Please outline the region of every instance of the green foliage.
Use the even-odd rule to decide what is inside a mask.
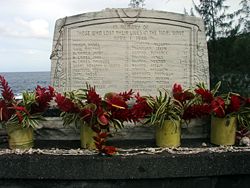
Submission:
[[[239,21],[238,19],[239,24],[239,28],[241,25],[242,29],[242,33],[246,33],[250,32],[250,5],[249,0],[241,0],[240,4],[241,8],[235,12],[236,16],[239,16]]]
[[[129,7],[134,8],[140,8],[141,6],[141,8],[146,5],[143,3],[146,1],[144,0],[130,0]]]
[[[250,52],[250,9],[249,0],[241,0],[240,4],[241,8],[233,13],[227,13],[228,6],[224,6],[226,0],[203,0],[197,5],[194,4],[195,10],[200,14],[204,21],[206,33],[209,40],[208,42],[209,64],[210,70],[211,88],[219,81],[221,81],[221,90],[226,93],[231,91],[239,93],[244,96],[250,96]],[[234,22],[236,26],[232,26]]]
[[[184,9],[184,14],[186,15],[195,16],[194,11],[193,7],[192,9],[191,7],[189,14],[185,8]]]
[[[110,127],[114,128],[116,131],[120,129],[124,128],[124,126],[123,122],[119,121],[121,120],[115,119],[111,119],[109,122]]]
[[[79,122],[81,122],[81,119],[78,113],[73,113],[63,112],[59,115],[62,117],[63,123],[64,126],[71,125],[69,124],[74,123],[74,124],[77,128],[79,126]]]
[[[27,110],[31,110],[31,108],[32,104],[36,103],[36,97],[35,93],[31,92],[33,93],[25,91],[22,95],[23,99],[20,104],[22,105],[20,106],[25,106]]]
[[[25,110],[20,110],[19,112],[22,118],[22,119],[21,123],[20,120],[18,116],[18,114],[14,114],[9,120],[7,123],[7,124],[11,124],[16,125],[18,124],[25,128],[26,127],[30,127],[36,128],[38,125],[40,120],[41,121],[45,121],[45,119],[42,115],[41,113],[36,113],[32,114],[28,113],[31,111],[33,105],[37,103],[36,100],[36,96],[34,92],[28,92],[26,91],[22,93],[22,100],[18,101],[18,105],[25,108]]]
[[[64,93],[64,96],[71,100],[79,109],[83,109],[87,108],[88,109],[92,109],[94,112],[96,109],[96,105],[92,104],[86,104],[87,96],[86,94],[87,90],[88,89],[79,89],[70,91]],[[62,111],[61,116],[63,120],[63,124],[64,126],[69,125],[73,123],[76,127],[80,127],[78,126],[83,123],[83,117],[80,117],[79,113],[74,113],[76,112],[71,113],[67,112],[63,112]],[[88,85],[87,86],[88,88]]]
[[[87,98],[86,93],[87,89],[80,89],[76,90],[70,91],[64,93],[64,95],[68,98],[80,108],[85,106],[85,103],[84,103]]]
[[[181,117],[183,113],[182,104],[180,104],[180,102],[175,100],[171,98],[167,91],[164,90],[163,92],[161,91],[159,91],[159,96],[156,96],[156,98],[151,97],[153,96],[146,97],[148,105],[153,109],[153,110],[152,114],[148,117],[146,122],[144,123],[146,124],[151,123],[149,124],[162,126],[163,125],[165,120],[170,120],[172,121],[177,120],[181,120]]]
[[[233,20],[231,19],[235,16],[232,14],[230,14],[226,12],[228,10],[229,6],[225,6],[224,4],[226,0],[202,0],[198,6],[194,3],[193,3],[195,9],[202,18],[204,21],[205,28],[206,34],[209,40],[215,40],[219,37],[226,36],[231,32]]]
[[[245,108],[239,113],[237,117],[238,121],[238,123],[240,126],[247,127],[249,131],[250,127],[250,107],[247,107]]]
[[[221,80],[221,89],[224,94],[231,91],[239,93],[244,96],[250,96],[250,72],[249,74],[250,66],[250,33],[243,33],[242,35],[219,39],[216,41],[217,50],[215,53],[213,50],[213,46],[212,41],[208,41],[208,47],[210,67],[210,71],[211,87],[213,87],[217,82]],[[215,61],[212,64],[212,58]]]
[[[37,114],[29,115],[23,112],[21,112],[21,113],[23,117],[22,121],[20,124],[18,118],[15,114],[6,124],[6,125],[11,124],[15,125],[19,124],[20,125],[24,128],[32,126],[30,127],[34,128],[38,128],[37,127],[40,121],[45,121],[45,119],[41,114]]]

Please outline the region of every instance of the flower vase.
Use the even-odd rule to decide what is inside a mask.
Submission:
[[[161,126],[157,126],[156,129],[156,145],[160,147],[176,147],[180,146],[181,142],[181,130],[180,121],[174,120],[176,121],[169,120],[165,120],[163,125]]]
[[[210,141],[212,144],[219,145],[233,145],[235,144],[236,128],[237,124],[236,117],[232,116],[223,118],[220,118],[212,116],[211,121],[211,128]]]
[[[34,132],[32,127],[28,127],[24,128],[20,126],[22,125],[7,125],[6,128],[8,136],[8,141],[10,150],[11,149],[21,149],[23,150],[32,148],[34,145]]]
[[[93,137],[97,135],[96,134],[89,125],[84,123],[80,127],[80,134],[81,148],[93,150],[94,149],[96,149],[95,142]]]

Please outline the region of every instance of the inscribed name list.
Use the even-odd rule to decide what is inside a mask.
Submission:
[[[124,91],[131,88],[144,94],[155,94],[159,88],[171,88],[174,82],[180,83],[185,87],[191,86],[192,66],[192,53],[191,32],[190,28],[178,27],[170,25],[151,23],[135,23],[130,25],[122,23],[107,23],[83,27],[73,27],[69,29],[69,52],[68,56],[70,64],[71,73],[69,78],[71,89],[82,88],[85,82],[95,85],[98,91],[102,93],[109,91]]]

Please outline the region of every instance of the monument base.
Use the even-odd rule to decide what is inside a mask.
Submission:
[[[50,154],[37,154],[39,153],[17,155],[12,153],[3,153],[6,149],[6,144],[1,144],[0,154],[0,165],[2,170],[0,172],[0,187],[100,187],[136,187],[140,186],[147,187],[183,187],[197,187],[196,185],[204,187],[249,187],[250,179],[250,147],[226,147],[202,146],[202,143],[208,143],[208,140],[192,139],[182,141],[182,147],[175,149],[162,149],[154,147],[154,140],[135,141],[113,141],[110,144],[118,147],[120,151],[117,155],[111,157],[94,154],[83,155],[75,154],[69,155],[57,154],[58,151],[72,148],[77,149],[80,145],[80,141],[36,141],[35,145],[42,150],[44,148],[61,148],[59,149],[52,149]],[[141,148],[144,148],[145,152]]]

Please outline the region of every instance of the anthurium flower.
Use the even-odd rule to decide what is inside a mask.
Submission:
[[[107,113],[101,113],[103,114],[99,114],[97,118],[98,123],[100,123],[100,125],[104,125],[102,126],[108,125],[109,122],[108,115]]]
[[[219,97],[216,97],[211,103],[212,112],[214,112],[216,116],[220,117],[224,117],[225,115],[225,100],[224,102],[223,98]]]
[[[90,109],[88,108],[83,108],[85,109],[81,109],[79,114],[82,119],[88,122],[90,121],[92,117],[94,112]]]
[[[79,115],[84,121],[89,122],[90,122],[93,117],[95,112],[97,108],[95,104],[89,104],[85,105],[83,109],[80,110]]]
[[[124,109],[128,107],[128,106],[125,101],[124,98],[116,93],[109,93],[105,95],[105,100],[110,106],[120,109]]]

